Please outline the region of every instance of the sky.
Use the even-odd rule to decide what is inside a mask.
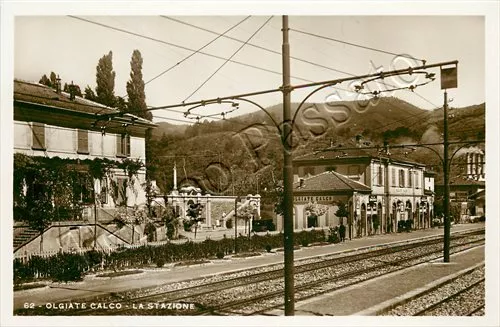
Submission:
[[[282,20],[280,15],[152,16],[94,15],[16,16],[14,22],[14,78],[37,82],[43,74],[53,71],[60,75],[63,83],[72,81],[84,88],[88,85],[95,89],[96,66],[100,57],[112,50],[113,56],[113,68],[116,73],[115,95],[126,96],[125,86],[130,74],[130,59],[134,49],[140,50],[144,61],[143,72],[147,105],[154,107],[213,98],[262,90],[278,88],[282,84],[281,70]],[[289,17],[291,55],[317,65],[291,59],[292,85],[343,78],[353,75],[361,75],[419,65],[421,62],[304,34],[296,31],[306,32],[397,54],[403,54],[426,60],[428,64],[458,60],[458,88],[448,91],[455,107],[485,103],[485,18],[480,16],[379,16],[294,15]],[[396,96],[426,110],[442,106],[443,94],[439,82],[439,68],[434,68],[437,78],[435,82],[417,88],[414,93],[407,90],[385,92],[385,96]],[[358,96],[346,82],[335,90],[330,88],[315,94],[310,100],[318,102],[332,100],[355,100]],[[188,121],[182,114],[187,108],[178,108],[179,113],[161,110],[154,111],[154,121],[180,122],[175,120]],[[280,103],[282,99],[281,92],[250,98],[265,107]],[[221,34],[232,28],[226,35],[277,52],[272,53],[222,37],[208,32],[178,22],[184,22]],[[276,72],[265,71],[231,62],[216,58],[179,48],[184,47],[197,50],[212,41],[202,52],[226,58]],[[228,105],[202,108],[194,113],[213,114],[229,110]],[[314,89],[308,88],[292,92],[292,102],[299,102]],[[257,110],[254,106],[242,104],[232,116]],[[374,90],[382,85],[372,82],[366,86]],[[170,68],[168,72],[151,81],[155,77]],[[115,29],[120,29],[137,35],[128,34]],[[391,85],[396,85],[396,80],[389,80]]]

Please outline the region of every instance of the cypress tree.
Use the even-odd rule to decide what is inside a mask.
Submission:
[[[96,101],[107,106],[113,107],[115,104],[115,97],[114,93],[115,79],[116,74],[113,70],[112,59],[112,51],[100,58],[96,70],[96,85],[97,83],[96,92]]]
[[[133,114],[146,119],[152,120],[152,114],[147,111],[146,99],[144,90],[145,84],[143,80],[142,69],[143,60],[141,54],[139,50],[134,50],[132,56],[130,63],[131,67],[130,80],[128,81],[126,86],[128,98],[127,111]]]

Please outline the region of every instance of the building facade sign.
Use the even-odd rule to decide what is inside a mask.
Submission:
[[[333,202],[335,198],[335,196],[294,196],[294,202]]]

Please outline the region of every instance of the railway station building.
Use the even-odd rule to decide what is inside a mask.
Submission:
[[[432,219],[434,200],[434,174],[426,170],[425,165],[392,155],[386,151],[371,153],[361,148],[345,150],[339,147],[320,153],[309,154],[294,159],[294,229],[317,227],[338,226],[341,220],[335,215],[340,203],[345,203],[349,216],[343,221],[352,237],[397,231],[398,222],[413,219],[413,228],[430,228]],[[324,215],[315,220],[308,219],[308,209],[314,204],[326,206]],[[282,225],[278,219],[278,230]]]

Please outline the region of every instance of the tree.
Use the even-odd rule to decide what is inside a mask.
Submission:
[[[51,72],[50,75],[50,81],[53,87],[57,84],[57,75],[53,72]]]
[[[145,84],[143,80],[142,69],[143,60],[141,54],[139,50],[134,50],[132,56],[130,63],[131,67],[130,80],[128,81],[126,86],[128,98],[127,111],[133,114],[146,119],[152,120],[152,113],[147,111],[146,99],[144,90]]]
[[[166,207],[160,206],[155,206],[154,209],[155,213],[153,214],[158,217],[163,223],[165,227],[166,235],[169,240],[178,238],[178,232],[181,225],[180,217],[172,206],[168,205]]]
[[[237,210],[237,214],[238,218],[240,218],[244,219],[245,223],[245,231],[247,227],[247,222],[249,226],[248,231],[249,238],[250,236],[250,232],[251,230],[249,222],[255,217],[258,216],[257,211],[256,205],[252,203],[248,202],[240,206]]]
[[[113,70],[112,59],[112,50],[106,55],[105,55],[99,59],[98,64],[96,68],[96,85],[97,83],[96,92],[96,101],[107,106],[113,107],[115,104],[115,97],[114,93],[115,79],[116,74]]]
[[[343,223],[343,218],[349,216],[349,213],[346,207],[346,204],[341,201],[339,201],[337,205],[338,207],[337,212],[336,210],[335,215],[341,219],[342,225]]]
[[[193,224],[195,227],[195,235],[194,237],[196,238],[198,223],[204,219],[201,217],[202,211],[204,206],[199,203],[191,203],[189,206],[186,214],[189,218],[189,223],[192,227]]]
[[[135,206],[133,208],[129,208],[124,206],[118,208],[115,218],[115,222],[120,224],[131,225],[132,227],[132,243],[135,243],[135,226],[148,222],[147,212],[142,208]]]
[[[88,84],[84,91],[84,98],[89,100],[92,101],[96,101],[96,97],[97,98],[95,93],[89,85]]]
[[[64,83],[63,91],[69,93],[74,92],[74,95],[82,97],[82,93],[79,85],[73,84],[73,82],[70,84]]]
[[[48,75],[44,74],[39,81],[39,83],[47,86],[52,87],[52,84],[50,80],[47,76]]]

